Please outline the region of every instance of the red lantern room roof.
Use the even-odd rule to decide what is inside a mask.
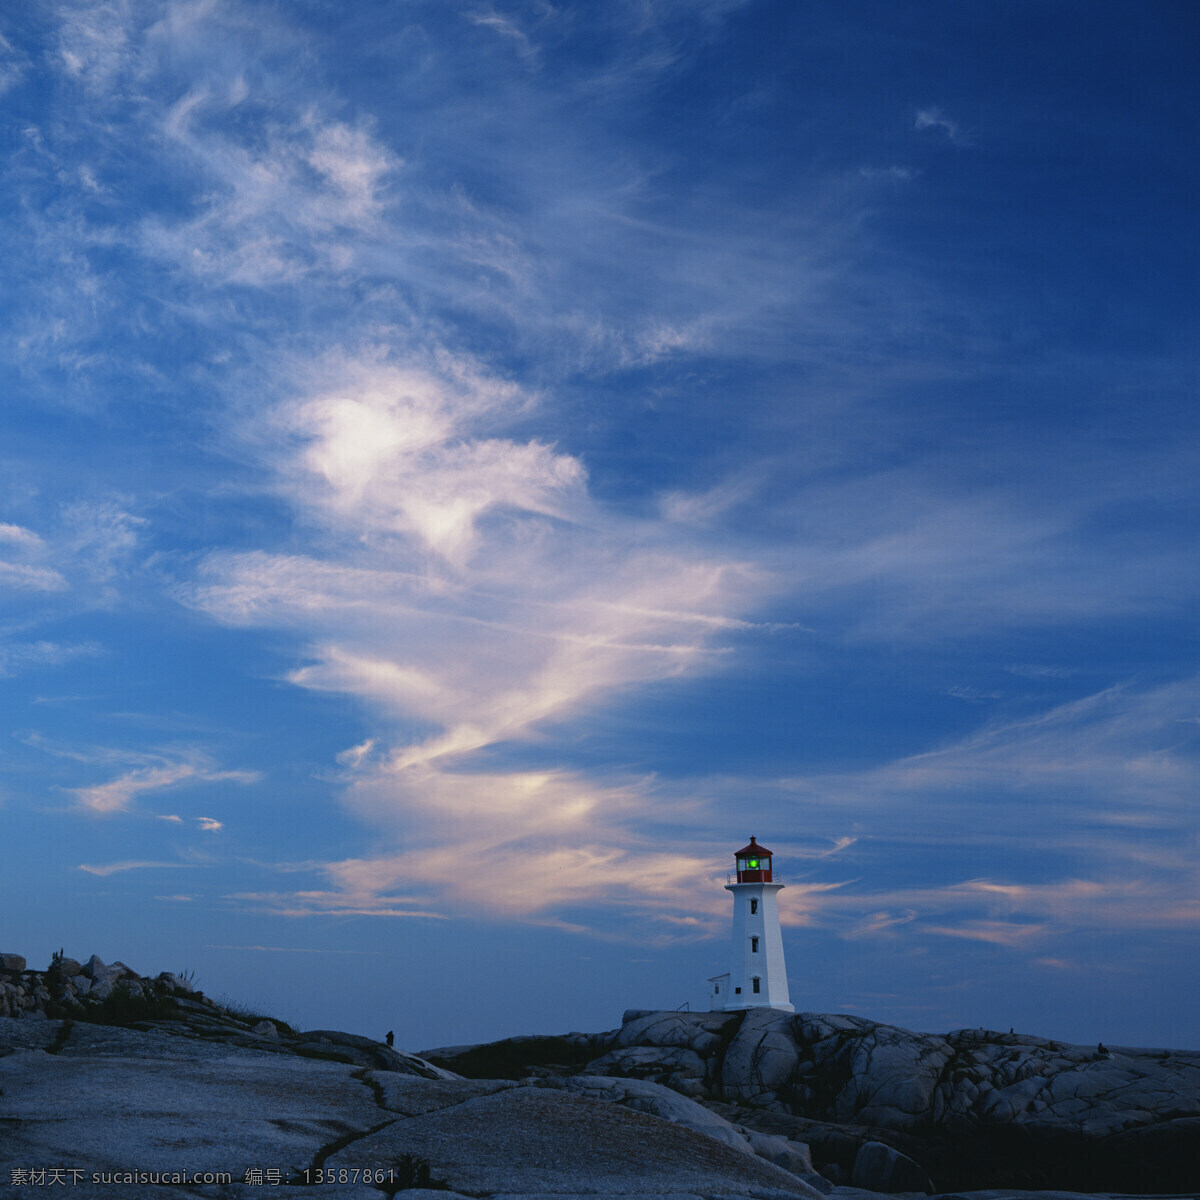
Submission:
[[[749,845],[734,853],[736,858],[753,857],[768,857],[772,856],[772,851],[758,844],[752,835]]]

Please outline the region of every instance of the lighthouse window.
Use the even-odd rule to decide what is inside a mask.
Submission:
[[[758,994],[760,991],[760,977],[753,977],[752,984],[752,989],[755,994]]]
[[[758,953],[759,949],[759,938],[756,936],[751,938],[751,949],[752,953]]]
[[[742,990],[741,987],[735,987],[735,994],[739,994],[740,995]]]
[[[750,911],[751,915],[757,914],[758,908],[758,900],[755,898],[751,898],[749,904],[750,902]]]

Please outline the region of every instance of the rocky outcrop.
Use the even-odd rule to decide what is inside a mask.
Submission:
[[[323,1194],[361,1199],[442,1183],[479,1197],[592,1194],[757,1197],[836,1195],[845,1200],[891,1192],[1001,1188],[1014,1198],[1025,1189],[1196,1193],[1200,1177],[1200,1053],[1081,1046],[978,1029],[924,1035],[854,1017],[755,1010],[738,1013],[627,1012],[618,1031],[535,1037],[409,1055],[359,1035],[332,1030],[296,1031],[280,1020],[215,1003],[179,975],[142,976],[123,963],[70,959],[60,952],[45,970],[29,970],[19,954],[0,958],[0,1130],[17,1138],[0,1152],[0,1200],[27,1193],[28,1177],[6,1187],[6,1173],[73,1156],[98,1172],[147,1162],[134,1151],[144,1136],[160,1162],[202,1169],[205,1162],[283,1163],[304,1183],[328,1165],[376,1172],[344,1185],[321,1178]],[[212,1196],[232,1200],[261,1193],[250,1177],[218,1188],[122,1187],[122,1197]]]
[[[658,1085],[609,1077],[477,1080],[316,1060],[259,1046],[234,1045],[162,1028],[139,1029],[80,1022],[0,1018],[0,1200],[28,1196],[32,1188],[61,1183],[75,1194],[154,1200],[208,1197],[214,1200],[259,1200],[270,1187],[349,1200],[380,1200],[392,1194],[487,1197],[506,1200],[607,1196],[712,1200],[820,1200],[821,1193],[783,1167],[757,1155],[744,1137],[714,1113]],[[306,1045],[369,1051],[368,1038],[318,1030]]]
[[[846,1184],[868,1180],[880,1191],[1022,1187],[1188,1192],[1200,1189],[1200,1052],[1076,1046],[1031,1036],[965,1029],[943,1035],[921,1034],[855,1017],[753,1009],[740,1013],[627,1012],[621,1030],[605,1036],[603,1052],[581,1068],[582,1072],[660,1083],[719,1112],[736,1128],[807,1146],[821,1175]],[[459,1060],[452,1055],[436,1060],[456,1071]]]
[[[87,1017],[88,1012],[97,1008],[116,994],[119,1001],[131,1007],[140,1004],[148,1013],[151,1002],[162,997],[193,994],[191,983],[168,971],[147,979],[119,961],[107,965],[95,954],[84,964],[59,952],[44,971],[27,969],[26,958],[15,954],[0,954],[0,1017]]]
[[[0,971],[0,1016],[26,1021],[64,1020],[67,1032],[77,1024],[115,1026],[307,1059],[414,1074],[426,1078],[455,1077],[452,1072],[360,1035],[326,1030],[300,1032],[279,1021],[229,1008],[205,996],[181,976],[168,972],[145,978],[120,961],[108,965],[94,955],[84,964],[57,954],[46,971]],[[17,955],[3,955],[0,961],[26,961]]]
[[[131,1152],[139,1137],[160,1138],[154,1121],[175,1110],[161,1099],[173,1071],[201,1089],[198,1107],[182,1125],[205,1137],[237,1108],[235,1093],[257,1097],[248,1115],[256,1132],[231,1136],[230,1144],[268,1152],[273,1136],[260,1120],[257,1098],[277,1087],[312,1091],[312,1106],[293,1099],[267,1121],[290,1133],[276,1148],[292,1175],[303,1171],[301,1149],[323,1163],[321,1140],[350,1138],[352,1122],[329,1096],[322,1070],[334,1066],[371,1091],[389,1116],[431,1117],[419,1126],[456,1131],[449,1148],[438,1143],[439,1162],[452,1164],[462,1158],[461,1105],[480,1099],[470,1113],[492,1112],[495,1121],[526,1119],[563,1127],[560,1165],[573,1162],[573,1172],[556,1184],[579,1188],[588,1176],[565,1132],[587,1114],[585,1126],[629,1132],[629,1122],[651,1117],[680,1132],[668,1135],[641,1126],[658,1151],[664,1136],[698,1138],[637,1175],[658,1180],[644,1195],[692,1183],[733,1195],[817,1197],[810,1182],[829,1186],[814,1173],[805,1146],[738,1126],[672,1089],[647,1080],[578,1074],[584,1063],[611,1044],[617,1033],[515,1038],[491,1046],[449,1048],[439,1052],[489,1078],[469,1081],[425,1058],[403,1053],[363,1036],[332,1030],[297,1031],[280,1021],[219,1005],[176,974],[143,977],[123,963],[106,964],[95,955],[84,965],[59,953],[46,971],[27,971],[20,956],[8,956],[15,969],[0,977],[13,1014],[0,1022],[0,1076],[19,1086],[33,1070],[67,1096],[111,1095],[129,1082],[148,1107],[144,1113],[116,1104],[120,1128],[108,1128],[108,1108],[63,1115],[52,1129],[70,1133],[61,1147],[83,1152],[87,1164],[115,1162],[95,1153],[96,1141],[123,1140]],[[5,1113],[0,1104],[0,1124],[26,1130],[16,1144],[34,1165],[58,1146],[36,1107],[32,1113]],[[386,1132],[378,1125],[362,1129],[363,1153],[393,1154],[399,1136],[415,1155],[426,1143],[413,1137],[417,1124]],[[461,1184],[478,1190],[481,1177],[502,1183],[492,1160],[483,1171],[470,1160],[500,1135],[486,1128],[462,1165]],[[631,1164],[617,1171],[597,1150],[596,1170],[610,1171],[612,1193],[635,1176]],[[510,1161],[510,1177],[553,1184],[555,1176]],[[483,1104],[482,1098],[520,1087],[539,1088],[541,1099],[501,1099]],[[523,1061],[525,1079],[490,1078]],[[444,1108],[454,1108],[453,1119],[430,1115]],[[611,1108],[629,1114],[618,1117],[596,1115]],[[628,1146],[612,1151],[625,1163]]]
[[[854,1162],[851,1182],[855,1187],[888,1193],[903,1192],[918,1192],[931,1193],[933,1189],[932,1183],[925,1171],[918,1164],[889,1145],[876,1141],[867,1141],[859,1147]]]
[[[491,1043],[446,1047],[424,1051],[423,1057],[432,1062],[457,1063],[456,1071],[471,1078],[513,1079],[533,1075],[568,1075],[577,1073],[609,1045],[617,1034],[610,1032],[596,1034],[578,1033],[518,1036]]]

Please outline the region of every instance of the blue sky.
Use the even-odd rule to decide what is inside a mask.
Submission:
[[[200,984],[307,1026],[353,1028],[421,1046],[616,1024],[623,1007],[698,1005],[724,960],[730,855],[752,833],[776,852],[793,1002],[930,1030],[982,1024],[1083,1040],[1196,1046],[1200,911],[1196,336],[1196,13],[1180,4],[613,1],[600,5],[521,0],[378,3],[105,2],[7,4],[1,14],[0,598],[2,941],[36,963],[55,949],[197,974]]]

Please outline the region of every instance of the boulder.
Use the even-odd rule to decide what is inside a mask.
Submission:
[[[737,1099],[769,1102],[788,1084],[798,1063],[799,1053],[792,1029],[794,1019],[790,1014],[777,1009],[748,1009],[725,1055],[721,1070],[721,1086],[726,1096]]]
[[[177,974],[170,972],[162,972],[156,978],[156,983],[160,985],[163,990],[172,993],[180,992],[191,993],[195,990],[189,982]]]
[[[26,960],[22,955],[7,953],[0,953],[0,970],[8,972],[18,973],[26,970]]]
[[[766,1134],[751,1130],[745,1130],[745,1136],[752,1150],[760,1157],[798,1176],[810,1175],[816,1173],[807,1145],[790,1140],[779,1134]]]
[[[103,1001],[113,994],[116,987],[116,981],[111,977],[105,974],[101,974],[98,979],[93,982],[87,993],[90,999]]]
[[[943,1070],[953,1053],[948,1044],[937,1036],[915,1034],[889,1026],[881,1025],[855,1043],[850,1051],[850,1083],[838,1099],[838,1115],[859,1123],[900,1130],[910,1130],[925,1126],[932,1112],[934,1094],[942,1078]]]
[[[921,1192],[932,1194],[934,1189],[927,1173],[916,1162],[887,1145],[877,1141],[870,1141],[862,1145],[855,1159],[851,1182],[854,1187],[881,1192]]]
[[[630,1010],[625,1017],[637,1014],[624,1023],[615,1038],[615,1047],[646,1046],[687,1048],[705,1057],[719,1049],[723,1042],[723,1033],[742,1018],[739,1013],[670,1012],[645,1012]]]
[[[616,1103],[633,1110],[647,1113],[710,1137],[742,1153],[750,1154],[754,1152],[746,1137],[721,1116],[666,1087],[644,1080],[589,1076],[576,1076],[561,1082],[560,1086],[593,1099]],[[537,1081],[545,1086],[555,1081]]]
[[[62,957],[51,961],[50,968],[57,968],[60,977],[67,978],[80,974],[83,965],[78,961],[72,958]]]
[[[667,1085],[678,1092],[691,1096],[702,1096],[707,1093],[704,1084],[707,1072],[704,1060],[693,1050],[683,1047],[629,1046],[615,1049],[587,1064],[583,1069],[587,1075],[606,1075],[649,1080]]]
[[[390,1168],[406,1155],[416,1155],[430,1163],[434,1179],[463,1194],[514,1197],[612,1196],[617,1197],[696,1196],[757,1197],[763,1200],[818,1200],[820,1193],[781,1169],[712,1138],[628,1107],[551,1086],[559,1081],[538,1080],[539,1086],[514,1087],[467,1099],[458,1105],[395,1121],[328,1157],[325,1168]],[[611,1086],[622,1081],[607,1079],[601,1082]]]
[[[90,978],[96,978],[98,972],[103,973],[106,969],[105,963],[97,955],[93,955],[81,969],[81,973]]]

